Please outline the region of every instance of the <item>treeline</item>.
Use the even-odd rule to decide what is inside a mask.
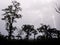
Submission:
[[[22,15],[18,13],[20,12],[18,11],[22,11],[21,6],[20,8],[20,3],[16,1],[12,1],[12,5],[10,5],[6,8],[1,10],[4,11],[3,17],[4,16],[2,19],[3,20],[7,21],[6,22],[6,31],[9,33],[7,34],[9,35],[5,36],[1,34],[0,33],[0,37],[1,39],[5,39],[14,40],[12,39],[17,40],[25,40],[23,39],[32,40],[37,40],[41,39],[39,40],[44,39],[53,39],[54,38],[59,39],[60,37],[60,31],[55,28],[52,28],[48,25],[41,24],[41,26],[36,29],[35,29],[34,25],[30,25],[29,23],[29,25],[25,24],[26,25],[21,26],[21,29],[19,33],[17,34],[19,35],[14,36],[13,34],[16,29],[17,31],[17,27],[15,27],[14,28],[13,23],[17,21],[14,19],[18,18],[22,18]]]
[[[60,37],[60,31],[55,28],[52,28],[48,25],[43,25],[42,23],[41,27],[40,27],[36,29],[34,29],[34,25],[24,25],[20,28],[23,28],[20,30],[21,32],[17,34],[19,35],[13,36],[15,35],[11,35],[11,39],[14,40],[25,40],[23,39],[32,40],[36,40],[41,39],[39,40],[46,39],[55,39],[53,38],[59,39]],[[5,35],[0,34],[0,38],[2,38],[9,39],[9,35],[7,36],[3,36]],[[24,33],[26,34],[23,34]],[[23,36],[22,37],[22,35],[23,35]],[[31,37],[30,38],[30,36],[31,36]]]

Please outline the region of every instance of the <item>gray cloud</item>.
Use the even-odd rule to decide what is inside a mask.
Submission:
[[[14,24],[15,26],[20,27],[24,24],[31,24],[36,26],[34,27],[39,27],[40,25],[40,23],[48,24],[52,26],[53,27],[55,27],[56,25],[57,29],[60,29],[60,21],[59,20],[60,16],[57,16],[60,14],[56,13],[56,12],[54,8],[56,7],[55,4],[56,2],[57,4],[58,0],[16,0],[21,3],[22,12],[21,13],[23,17],[21,18],[23,19],[16,19],[17,21],[18,22]],[[1,16],[3,12],[1,10],[2,9],[6,7],[11,4],[11,0],[5,0],[7,1],[1,0],[0,3],[0,19],[1,19],[2,16]],[[6,26],[3,25],[5,24],[4,21],[0,20],[0,26],[0,31],[4,33],[3,34],[7,31],[1,31],[6,29],[2,29]],[[55,23],[54,25],[54,21],[52,17],[54,14],[55,18]],[[1,26],[2,25],[4,26]]]

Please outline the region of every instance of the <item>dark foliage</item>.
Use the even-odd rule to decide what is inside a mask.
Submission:
[[[22,14],[18,14],[18,12],[22,10],[21,9],[19,6],[21,4],[16,1],[12,1],[13,5],[9,5],[8,8],[2,9],[2,11],[6,12],[2,15],[4,15],[4,19],[3,17],[2,20],[6,20],[6,29],[8,33],[8,34],[9,35],[5,36],[0,33],[0,41],[1,39],[5,41],[10,41],[8,42],[13,41],[18,41],[22,40],[23,41],[21,34],[18,34],[16,37],[19,39],[15,39],[15,36],[11,34],[13,34],[13,32],[18,28],[14,27],[13,28],[13,23],[17,21],[14,19],[19,18],[23,17],[20,15]],[[35,30],[34,25],[30,25],[29,23],[29,25],[25,24],[26,25],[22,25],[21,29],[22,27],[22,31],[24,31],[26,34],[26,36],[24,40],[27,40],[25,41],[29,40],[29,39],[33,32],[34,36],[34,40],[33,38],[34,41],[39,40],[39,41],[42,40],[47,40],[52,39],[50,40],[55,39],[60,39],[60,31],[55,28],[52,28],[48,25],[41,24],[41,27],[39,27],[36,29]],[[60,13],[60,9],[59,7],[57,11],[56,9],[56,12]],[[37,39],[36,37],[37,33],[38,35],[40,32],[42,35],[37,36]],[[58,10],[59,10],[59,11],[58,12]],[[21,32],[21,33],[22,33],[23,32]],[[12,38],[13,38],[13,39],[12,40]],[[39,32],[39,33],[38,33],[38,32]]]
[[[22,30],[26,32],[26,34],[27,32],[26,39],[29,39],[30,32],[34,30],[34,26],[32,25],[23,25],[22,28]]]
[[[2,11],[6,12],[2,15],[4,15],[4,19],[3,17],[2,20],[6,20],[6,30],[7,30],[9,34],[8,35],[8,39],[11,39],[12,36],[13,38],[15,37],[11,34],[18,28],[14,27],[13,26],[13,22],[16,22],[14,19],[23,17],[19,14],[17,13],[22,10],[21,9],[19,6],[21,4],[16,1],[12,1],[13,5],[9,5],[8,8],[2,9]]]

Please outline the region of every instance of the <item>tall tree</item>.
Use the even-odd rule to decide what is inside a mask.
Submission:
[[[9,34],[7,35],[9,35],[8,38],[11,39],[13,31],[14,32],[16,28],[17,27],[13,27],[13,23],[17,21],[13,19],[20,18],[22,17],[21,14],[17,13],[20,11],[21,11],[21,7],[19,7],[20,5],[20,3],[16,1],[12,1],[12,5],[10,5],[6,8],[1,10],[5,12],[3,15],[4,15],[4,18],[1,19],[6,21],[6,30],[7,30]]]

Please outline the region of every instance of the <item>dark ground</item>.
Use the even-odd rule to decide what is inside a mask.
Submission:
[[[8,44],[13,45],[11,44],[15,45],[19,45],[17,44],[21,45],[24,44],[25,45],[26,44],[30,45],[34,44],[32,45],[37,44],[35,45],[40,44],[60,44],[60,39],[53,39],[41,40],[12,40],[0,39],[0,45],[10,45]]]

